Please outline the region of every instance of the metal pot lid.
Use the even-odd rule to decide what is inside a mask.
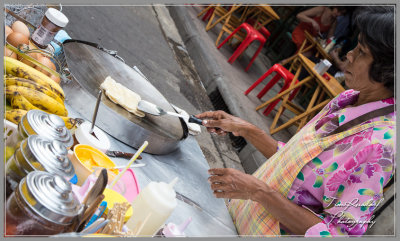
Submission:
[[[71,162],[67,156],[68,152],[65,146],[62,142],[55,140],[49,140],[41,136],[36,135],[32,135],[27,138],[21,146],[21,150],[26,162],[28,162],[33,169],[33,170],[37,170],[46,171],[50,173],[58,174],[69,180],[75,175],[75,170]]]
[[[95,47],[83,43],[67,40],[63,45],[66,61],[73,80],[68,83],[63,83],[63,88],[66,95],[66,103],[87,119],[91,119],[95,107],[96,97],[101,85],[107,76],[111,76],[115,80],[141,96],[141,99],[146,100],[155,104],[167,111],[175,112],[172,106],[158,90],[148,81],[132,68],[116,58],[105,52]],[[144,151],[154,154],[165,154],[170,152],[177,148],[179,141],[187,136],[179,118],[167,115],[161,116],[155,116],[147,115],[142,118],[130,113],[120,106],[116,104],[103,95],[101,101],[96,121],[96,125],[101,129],[117,139],[135,148],[140,147],[146,139],[149,141],[149,147]]]
[[[51,114],[47,114],[46,112],[39,110],[31,110],[21,119],[20,126],[20,132],[23,131],[21,134],[29,136],[35,134],[40,135],[48,139],[61,141],[67,148],[71,147],[73,144],[73,140],[72,136],[70,132],[66,127],[64,121],[57,115]]]
[[[79,214],[81,205],[77,197],[72,191],[71,184],[59,175],[41,171],[32,171],[23,179],[22,179],[19,185],[19,191],[24,200],[34,211],[36,213],[42,217],[55,223],[62,224],[68,224],[72,222],[74,218]]]

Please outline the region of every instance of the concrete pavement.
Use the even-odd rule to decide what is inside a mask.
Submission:
[[[224,45],[219,51],[214,44],[222,24],[218,24],[208,32],[205,31],[206,22],[201,21],[201,18],[197,18],[197,14],[203,9],[201,6],[192,5],[190,6],[170,6],[169,10],[178,28],[185,45],[208,94],[210,94],[218,90],[228,108],[230,113],[254,124],[268,133],[273,117],[276,112],[274,111],[267,117],[262,114],[262,111],[256,112],[255,107],[277,94],[281,86],[275,86],[260,100],[255,96],[265,85],[271,76],[255,89],[247,96],[243,94],[245,90],[273,65],[267,57],[261,52],[247,73],[243,70],[247,65],[258,44],[253,43],[250,48],[245,51],[245,54],[231,65],[226,61],[234,51],[228,45]],[[253,172],[265,161],[265,157],[259,152],[249,143],[238,153],[244,169],[249,173]],[[288,130],[283,130],[273,135],[274,138],[281,141],[288,141],[295,132],[296,129],[293,127]],[[225,33],[221,41],[227,37]],[[278,122],[279,126],[283,122]]]

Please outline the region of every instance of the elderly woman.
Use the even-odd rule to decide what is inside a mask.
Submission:
[[[375,7],[365,8],[357,17],[355,23],[360,31],[357,47],[347,54],[347,64],[345,70],[346,84],[350,89],[337,96],[299,132],[286,144],[275,140],[259,128],[245,121],[221,111],[198,114],[209,131],[222,135],[231,132],[235,135],[244,137],[269,159],[252,176],[233,169],[218,168],[209,170],[211,187],[216,197],[229,199],[228,208],[240,235],[277,236],[284,234],[312,236],[362,235],[373,221],[373,212],[382,200],[384,187],[393,176],[395,149],[394,74],[394,11],[392,7]]]

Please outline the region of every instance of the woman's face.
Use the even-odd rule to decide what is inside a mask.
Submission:
[[[358,42],[358,45],[352,50],[348,52],[346,56],[348,61],[345,67],[345,82],[347,87],[354,89],[359,91],[366,90],[373,88],[376,82],[371,79],[369,72],[371,65],[373,61],[373,57],[368,47]]]

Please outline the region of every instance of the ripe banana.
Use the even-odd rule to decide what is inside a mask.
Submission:
[[[19,86],[23,86],[43,93],[54,99],[61,104],[64,104],[64,101],[56,94],[52,91],[46,87],[31,80],[17,77],[7,77],[5,78],[5,82],[6,86],[5,87],[14,85]]]
[[[17,109],[13,109],[11,110],[7,110],[5,113],[6,120],[7,120],[17,125],[18,125],[21,119],[27,112],[26,110]]]
[[[63,120],[65,124],[68,129],[71,129],[80,125],[84,120],[80,118],[75,118],[60,116]]]
[[[41,92],[22,86],[18,86],[12,85],[14,86],[8,86],[5,88],[5,92],[7,100],[8,100],[12,99],[14,91],[15,92],[17,92],[26,98],[31,104],[40,109],[50,113],[55,114],[62,116],[67,116],[68,114],[67,110],[63,104],[61,104],[52,98]]]
[[[8,110],[5,112],[5,116],[7,120],[13,122],[13,123],[18,125],[22,117],[28,112],[27,110],[19,109],[10,109],[12,110]],[[62,118],[65,124],[68,129],[71,129],[77,126],[83,122],[83,119],[78,118],[74,118],[62,116],[59,117]]]
[[[14,109],[20,109],[30,111],[28,110],[36,109],[40,109],[33,105],[23,96],[18,92],[13,92],[11,99],[11,107]]]
[[[5,109],[6,111],[9,110],[13,109],[10,104],[6,101]]]
[[[14,76],[32,80],[33,81],[38,83],[47,87],[55,93],[63,100],[65,99],[65,95],[60,85],[43,73],[17,60],[10,57],[4,56],[4,65],[6,72],[6,74],[10,74]]]

